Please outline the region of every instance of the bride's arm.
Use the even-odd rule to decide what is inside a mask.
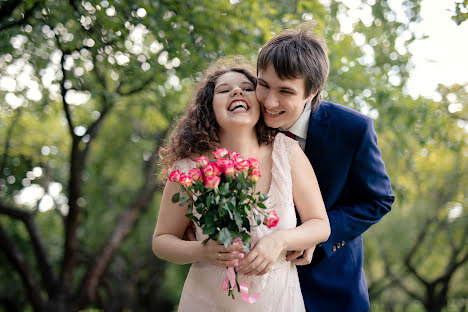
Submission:
[[[296,209],[299,214],[302,224],[295,228],[283,232],[279,241],[284,245],[286,250],[303,250],[311,248],[322,242],[326,241],[330,235],[330,227],[327,214],[315,173],[307,157],[297,143],[292,146],[290,161],[293,189],[293,196]]]
[[[241,263],[239,273],[251,275],[261,275],[269,271],[269,270],[281,253],[286,250],[303,250],[311,248],[320,243],[327,240],[330,234],[330,227],[326,211],[314,171],[307,157],[297,144],[293,144],[290,156],[291,171],[293,187],[293,193],[294,203],[302,221],[301,225],[295,228],[276,231],[261,238],[244,261]]]
[[[228,253],[232,251],[241,251],[241,246],[230,246],[227,248],[211,240],[203,246],[200,241],[186,241],[181,239],[185,230],[189,223],[189,219],[185,216],[187,213],[187,206],[181,207],[177,204],[172,203],[171,199],[174,194],[179,191],[179,184],[172,182],[167,182],[163,192],[158,218],[152,241],[152,248],[155,255],[160,258],[178,264],[186,264],[201,261],[222,266],[233,266],[236,264],[228,260],[241,258],[243,255]]]

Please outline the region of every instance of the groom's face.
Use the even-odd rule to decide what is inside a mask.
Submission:
[[[280,79],[271,63],[265,70],[258,72],[258,82],[256,92],[257,98],[260,103],[265,122],[269,127],[287,129],[291,127],[299,118],[304,110],[305,104],[312,99],[314,95],[306,96],[305,91],[304,79],[300,78],[292,79]]]

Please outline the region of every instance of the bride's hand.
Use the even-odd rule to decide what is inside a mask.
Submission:
[[[251,250],[247,257],[240,262],[238,273],[249,275],[263,275],[267,273],[271,268],[276,261],[283,250],[282,244],[276,238],[275,234],[279,233],[277,232],[270,234],[265,236],[261,238]]]
[[[205,245],[201,245],[199,256],[199,261],[202,262],[217,265],[224,267],[234,267],[238,265],[238,261],[244,257],[242,246],[238,245],[231,245],[226,248],[221,244],[215,241],[210,239]]]

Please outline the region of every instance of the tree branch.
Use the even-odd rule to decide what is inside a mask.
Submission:
[[[426,222],[410,250],[406,257],[405,256],[404,262],[406,266],[413,275],[422,283],[427,287],[429,286],[429,285],[428,281],[424,280],[422,277],[416,270],[411,263],[411,259],[414,255],[419,247],[420,247],[426,236],[429,230],[430,225],[436,220],[436,217],[430,217]]]
[[[419,295],[408,288],[404,285],[402,281],[396,278],[392,280],[405,292],[411,297],[420,302],[423,303],[425,302],[424,298]]]
[[[67,90],[65,88],[65,83],[67,75],[64,67],[65,59],[66,54],[63,49],[59,39],[58,36],[55,36],[57,45],[62,53],[61,58],[60,65],[61,63],[62,78],[60,82],[60,87],[62,99],[63,106],[69,129],[69,131],[72,137],[76,136],[74,132],[74,127],[70,111],[70,106],[68,102],[66,100],[66,94]]]
[[[0,21],[11,15],[12,13],[23,1],[11,0],[7,1],[5,1],[3,5],[0,6]]]
[[[42,280],[49,294],[50,295],[54,290],[57,285],[57,278],[53,270],[46,251],[40,234],[36,224],[34,221],[34,214],[28,211],[15,208],[0,203],[0,213],[22,221],[25,225],[27,229],[34,251],[38,266],[40,270]]]
[[[85,167],[86,155],[80,149],[80,144],[81,138],[74,133],[74,127],[70,110],[70,106],[66,99],[65,81],[67,76],[64,64],[66,54],[57,35],[56,42],[62,53],[60,64],[61,64],[62,77],[60,85],[63,107],[66,117],[70,135],[72,139],[72,143],[70,159],[70,173],[68,186],[69,212],[65,221],[65,236],[64,249],[60,275],[60,283],[64,288],[64,292],[67,293],[71,288],[72,281],[76,260],[76,251],[78,247],[78,242],[76,236],[76,232],[79,225],[79,215],[82,209],[78,204],[78,200],[82,195],[81,180],[82,174]]]
[[[4,170],[6,166],[6,162],[8,157],[10,144],[13,130],[15,126],[18,121],[22,111],[21,107],[16,110],[16,112],[15,116],[13,119],[7,131],[7,133],[5,137],[4,152],[2,159],[2,162],[0,168],[0,177],[4,176],[3,175]]]
[[[106,103],[107,101],[105,96],[104,99],[104,103],[102,110],[100,111],[100,115],[98,119],[94,122],[91,125],[88,129],[87,133],[89,136],[89,140],[87,143],[83,152],[83,157],[86,157],[90,149],[92,143],[103,123],[104,119],[112,107],[110,104]]]
[[[132,204],[125,210],[111,234],[95,257],[87,271],[79,289],[79,307],[83,307],[94,300],[100,281],[101,277],[108,266],[116,250],[121,242],[128,234],[132,228],[138,216],[149,204],[155,192],[160,186],[155,183],[154,174],[158,148],[155,148],[150,157],[145,163],[144,170],[145,180],[138,195]],[[166,131],[159,133],[157,138],[158,146],[160,141],[165,137]]]
[[[19,274],[22,280],[24,286],[26,290],[27,295],[32,305],[36,311],[41,311],[44,306],[43,300],[40,295],[41,291],[39,286],[34,278],[34,274],[29,266],[26,262],[22,253],[15,245],[3,228],[0,223],[0,245],[1,249],[5,254],[7,258],[15,269]]]
[[[122,96],[126,96],[134,94],[139,92],[145,89],[145,87],[155,79],[155,75],[153,75],[151,76],[138,86],[125,92],[122,92],[122,84],[119,85],[116,92]]]
[[[28,9],[22,14],[23,16],[21,19],[12,21],[4,24],[0,25],[0,31],[3,31],[7,29],[12,27],[26,24],[29,19],[33,14],[34,10],[35,11],[42,1],[38,1],[34,3],[32,7]],[[8,1],[6,11],[3,6],[0,11],[0,20],[4,19],[7,15],[11,15],[11,14],[18,5],[22,3],[17,1],[13,0],[14,1]],[[9,3],[13,3],[14,7],[9,7]]]
[[[82,192],[81,183],[81,179],[85,164],[85,160],[82,156],[82,153],[79,148],[80,138],[73,135],[70,162],[70,174],[68,186],[69,211],[65,223],[65,238],[64,251],[60,276],[60,283],[64,286],[66,290],[69,290],[71,286],[76,257],[76,251],[78,247],[78,242],[75,235],[79,225],[79,215],[81,211],[81,207],[78,204],[78,200],[81,196]]]
[[[106,93],[107,89],[107,85],[104,77],[100,71],[96,62],[95,58],[93,57],[94,72],[98,80],[101,84],[105,91],[103,97],[102,95],[103,103],[102,108],[99,113],[100,113],[99,118],[92,123],[88,128],[87,133],[89,136],[89,140],[87,143],[83,152],[83,157],[86,157],[90,149],[91,145],[98,133],[100,129],[105,118],[113,106],[109,101]]]

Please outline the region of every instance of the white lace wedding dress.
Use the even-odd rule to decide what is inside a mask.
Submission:
[[[239,281],[246,284],[249,288],[249,294],[259,292],[260,296],[255,303],[251,304],[243,300],[238,292],[234,290],[235,299],[234,300],[223,291],[222,286],[226,276],[226,268],[204,263],[194,263],[191,267],[185,282],[179,305],[179,311],[199,312],[212,311],[240,311],[245,312],[252,311],[260,311],[264,312],[273,311],[305,311],[296,268],[294,264],[285,260],[285,254],[281,254],[269,273],[262,276],[238,276]],[[275,210],[280,218],[277,226],[271,229],[263,225],[256,227],[252,235],[253,241],[274,231],[296,227],[296,217],[292,194],[292,184],[289,157],[291,145],[298,143],[283,134],[279,133],[275,138],[273,145],[272,160],[272,179],[269,191],[269,198],[265,203],[268,210]],[[186,172],[195,167],[195,163],[189,159],[177,161],[174,168]],[[207,238],[202,233],[201,229],[197,227],[196,236],[199,241]]]

